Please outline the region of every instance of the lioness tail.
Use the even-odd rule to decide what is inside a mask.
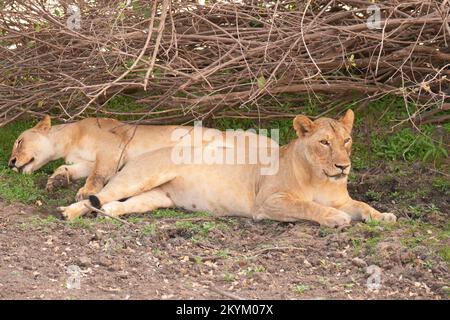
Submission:
[[[98,197],[94,195],[90,195],[89,198],[89,200],[92,206],[97,209],[101,209],[101,205],[100,201]]]

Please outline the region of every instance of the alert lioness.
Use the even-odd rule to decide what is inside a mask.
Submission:
[[[280,149],[279,158],[279,169],[276,174],[263,176],[259,170],[260,164],[177,164],[172,161],[174,155],[169,147],[145,154],[128,162],[125,166],[100,192],[86,200],[60,208],[65,218],[72,219],[87,212],[86,205],[90,204],[98,208],[102,208],[108,215],[117,216],[128,213],[147,212],[158,208],[181,207],[191,210],[207,211],[220,216],[228,215],[241,216],[257,219],[271,219],[281,221],[312,220],[326,226],[333,227],[349,224],[353,220],[376,220],[395,221],[396,217],[390,213],[381,213],[365,203],[351,199],[347,190],[347,180],[350,169],[351,137],[354,115],[349,109],[343,118],[339,120],[320,118],[314,121],[302,115],[296,117],[293,122],[298,138]],[[122,199],[128,199],[123,202],[118,202]]]
[[[106,182],[113,176],[124,163],[146,152],[173,145],[179,141],[171,139],[172,131],[181,126],[158,126],[130,125],[111,119],[104,119],[88,118],[77,122],[52,126],[50,117],[48,115],[34,127],[23,132],[15,142],[9,162],[9,167],[24,173],[32,173],[51,161],[61,158],[67,163],[56,169],[47,182],[47,189],[51,190],[55,186],[65,184],[70,181],[87,177],[86,184],[77,192],[77,200],[85,199],[88,195],[95,194],[101,190]]]

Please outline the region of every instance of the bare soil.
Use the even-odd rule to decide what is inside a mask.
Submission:
[[[449,282],[448,263],[438,252],[448,249],[448,193],[430,187],[430,174],[425,172],[420,176],[392,179],[376,172],[370,172],[355,179],[350,188],[352,194],[383,210],[393,210],[401,220],[395,225],[368,225],[359,223],[345,230],[324,229],[311,222],[281,223],[268,221],[258,222],[242,218],[219,219],[202,215],[187,215],[183,217],[156,217],[151,214],[128,217],[129,225],[90,216],[73,223],[47,218],[56,211],[52,207],[9,204],[0,200],[0,299],[225,299],[232,298],[265,299],[448,299]],[[415,220],[410,218],[408,208],[392,195],[397,191],[402,194],[419,190],[423,186],[427,186],[426,191],[408,200],[413,205],[424,207],[432,203],[434,209]],[[365,271],[368,265],[377,265],[381,270],[380,289],[372,290],[366,286],[370,275]],[[67,289],[68,270],[69,266],[78,266],[81,272],[80,289]],[[372,195],[382,193],[382,199],[373,200],[368,194]]]

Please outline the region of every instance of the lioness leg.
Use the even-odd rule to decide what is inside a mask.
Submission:
[[[363,202],[351,199],[342,206],[338,207],[337,209],[341,210],[351,215],[353,220],[360,220],[367,221],[371,220],[382,221],[389,221],[396,222],[396,216],[391,213],[382,213]]]
[[[94,167],[91,173],[87,179],[85,185],[77,191],[76,199],[79,201],[86,199],[91,195],[97,194],[104,186],[113,175],[117,173],[120,168],[125,160],[125,156],[121,150],[117,147],[115,148],[113,147],[114,152],[110,153],[102,153],[97,155]]]
[[[301,220],[309,220],[317,222],[322,225],[330,227],[336,227],[349,224],[351,221],[351,217],[346,213],[331,207],[326,207],[311,201],[304,201],[286,193],[278,193],[280,194],[275,194],[266,199],[261,206],[258,206],[253,216],[257,219],[270,219],[279,221],[290,222]]]
[[[170,170],[171,166],[170,162],[156,162],[146,167],[146,162],[139,161],[135,161],[129,165],[126,165],[121,171],[117,173],[99,193],[94,196],[89,197],[90,200],[84,200],[73,204],[67,207],[61,207],[60,210],[65,217],[70,220],[89,212],[85,205],[89,203],[99,208],[103,205],[111,202],[132,197],[154,189],[163,184],[175,178],[176,174],[175,170]]]
[[[66,186],[72,181],[80,179],[88,176],[92,172],[94,167],[94,162],[83,161],[78,163],[70,165],[63,165],[57,168],[47,181],[46,189],[49,191],[53,190],[54,187]]]
[[[97,194],[95,196],[98,205],[102,205],[114,201],[132,197],[154,189],[161,185],[170,181],[176,176],[176,172],[173,170],[169,170],[170,164],[153,165],[151,164],[147,167],[142,167],[134,164],[141,164],[137,161],[132,164],[127,166],[110,180],[108,184]]]
[[[160,189],[157,188],[152,190],[130,198],[124,202],[116,201],[110,202],[103,205],[102,210],[108,214],[112,216],[118,216],[129,213],[143,213],[151,211],[160,208],[167,208],[175,206],[170,198]]]

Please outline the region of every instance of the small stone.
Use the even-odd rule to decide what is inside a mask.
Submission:
[[[410,262],[412,261],[414,257],[412,253],[408,251],[404,252],[402,252],[399,257],[401,262],[405,264]]]
[[[309,261],[311,265],[316,266],[320,266],[321,263],[319,259],[314,257],[310,258],[310,261]]]
[[[331,255],[332,257],[337,258],[342,258],[342,253],[338,252],[332,252]]]
[[[117,270],[118,269],[114,266],[112,265],[108,267],[107,266],[107,270],[111,272],[113,272]]]
[[[97,241],[102,239],[103,235],[98,231],[97,231],[92,235],[90,240],[93,241]]]
[[[77,263],[80,267],[86,267],[90,265],[91,265],[91,259],[89,257],[85,256],[82,256],[78,258]]]
[[[305,258],[303,262],[306,267],[311,267],[312,266],[310,262],[306,259]]]
[[[111,266],[112,264],[111,260],[108,259],[104,257],[101,257],[99,258],[97,263],[102,266],[107,267]]]
[[[240,263],[238,263],[240,267],[245,267],[247,264],[247,262],[242,260],[240,261],[238,262]]]
[[[367,267],[367,264],[363,259],[356,257],[352,259],[352,264],[358,267],[364,268]]]

